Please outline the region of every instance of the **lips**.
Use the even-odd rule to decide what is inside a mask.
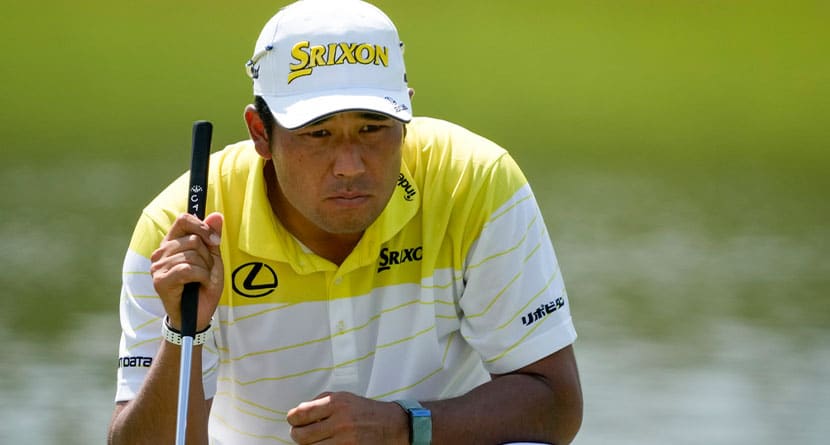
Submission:
[[[342,192],[331,195],[327,198],[328,201],[342,208],[354,208],[363,206],[371,199],[371,195],[359,192]]]
[[[361,198],[365,198],[369,196],[368,194],[357,192],[344,192],[342,193],[338,193],[330,197],[330,199],[338,199],[349,200]]]

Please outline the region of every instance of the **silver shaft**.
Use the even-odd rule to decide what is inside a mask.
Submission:
[[[185,437],[187,425],[187,420],[190,379],[192,364],[193,337],[189,336],[184,336],[182,340],[179,383],[177,420],[176,445],[185,445]]]

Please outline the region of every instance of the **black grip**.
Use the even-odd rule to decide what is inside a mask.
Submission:
[[[190,174],[190,184],[188,192],[188,213],[196,216],[200,219],[204,219],[207,196],[207,183],[212,131],[212,124],[207,121],[196,121],[193,126],[192,139],[192,152]],[[198,305],[199,283],[189,283],[184,286],[181,304],[182,323],[181,330],[183,336],[194,337],[196,332]]]
[[[185,284],[182,296],[181,306],[182,318],[182,322],[181,330],[182,336],[195,337],[198,312],[198,297],[200,286],[200,284],[195,282]]]
[[[207,181],[210,152],[210,146],[212,134],[212,124],[207,121],[196,121],[193,126],[191,167],[190,170],[190,183],[188,201],[188,213],[196,216],[200,219],[204,218],[206,202],[207,188]]]

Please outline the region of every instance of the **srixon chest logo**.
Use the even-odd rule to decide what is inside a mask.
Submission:
[[[400,250],[394,250],[384,247],[380,252],[377,272],[381,272],[389,269],[394,266],[410,262],[421,261],[423,258],[423,250],[422,246],[411,248],[404,248]]]

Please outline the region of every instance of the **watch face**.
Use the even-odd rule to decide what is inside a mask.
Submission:
[[[430,417],[431,413],[429,409],[423,408],[413,408],[409,410],[411,416],[416,417]]]

